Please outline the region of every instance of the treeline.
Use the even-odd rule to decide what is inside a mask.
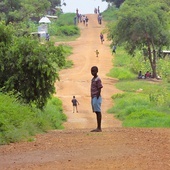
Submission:
[[[108,10],[115,10],[113,17],[114,20],[110,20],[107,29],[108,39],[112,41],[112,45],[123,46],[128,54],[134,56],[140,51],[142,54],[143,60],[150,63],[150,69],[153,78],[158,78],[159,74],[157,69],[157,65],[158,59],[164,57],[163,50],[168,50],[170,45],[170,23],[169,19],[170,15],[169,0],[159,0],[155,2],[154,0],[145,0],[141,1],[135,0],[125,0],[118,10],[113,7]],[[163,77],[168,75],[164,74]]]
[[[34,18],[34,19],[36,18],[40,19],[40,18],[48,13],[54,15],[56,15],[57,9],[54,7],[59,6],[60,6],[61,2],[61,0],[11,0],[7,0],[3,1],[0,1],[0,12],[1,10],[0,17],[1,22],[3,20],[7,24],[11,23],[10,22],[14,23],[15,22],[28,22],[29,19]]]

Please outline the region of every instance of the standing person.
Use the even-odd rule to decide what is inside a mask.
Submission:
[[[76,10],[76,15],[78,15],[78,7]]]
[[[50,40],[50,36],[47,32],[46,34],[46,41],[49,41]]]
[[[73,112],[74,114],[75,109],[78,114],[78,110],[77,105],[79,105],[79,103],[75,97],[74,95],[73,98],[71,101],[73,105]]]
[[[96,50],[95,49],[96,57],[98,57],[99,53],[99,52],[100,51]]]
[[[88,25],[88,20],[89,20],[87,16],[86,16],[85,20],[86,24],[87,27]]]
[[[97,10],[98,14],[100,14],[100,9],[99,5]]]
[[[86,17],[84,14],[82,19],[83,21],[84,26],[85,25],[86,19],[85,21]]]
[[[116,45],[113,45],[112,50],[112,54],[115,53],[116,53]]]
[[[102,131],[101,126],[101,122],[102,118],[101,109],[102,98],[101,97],[101,88],[103,88],[101,80],[98,76],[97,74],[98,72],[98,68],[97,66],[93,66],[91,69],[91,73],[93,76],[92,80],[91,81],[91,103],[93,112],[97,113],[96,114],[97,124],[97,128],[91,131],[92,132],[100,132]]]
[[[104,36],[101,32],[100,35],[100,39],[102,44],[103,44],[104,38]]]
[[[102,15],[100,13],[98,16],[98,22],[101,26],[102,22]]]
[[[75,16],[74,19],[74,25],[78,24],[77,23],[77,16]]]

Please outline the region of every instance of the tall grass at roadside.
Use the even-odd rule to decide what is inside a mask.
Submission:
[[[170,117],[169,110],[170,112],[169,106],[168,106],[166,101],[160,103],[156,100],[157,101],[152,101],[149,94],[143,93],[138,93],[126,92],[120,95],[113,95],[113,99],[115,104],[112,108],[107,111],[111,113],[115,114],[115,117],[123,121],[122,125],[125,127],[170,127]]]
[[[114,94],[112,97],[114,101],[114,106],[108,110],[109,113],[113,113],[118,119],[122,120],[122,125],[126,127],[170,127],[170,103],[169,105],[170,97],[170,84],[165,81],[158,81],[150,79],[137,79],[138,70],[142,70],[144,71],[148,70],[149,66],[140,53],[133,57],[126,54],[123,48],[118,48],[117,53],[114,57],[113,63],[115,67],[110,71],[108,75],[115,78],[119,78],[119,82],[115,86],[124,92],[120,94]],[[166,60],[161,60],[162,67],[167,65]]]
[[[58,42],[65,41],[69,41],[74,40],[80,35],[80,31],[77,25],[74,25],[74,18],[76,14],[74,13],[67,13],[65,14],[61,14],[58,19],[54,22],[51,23],[49,27],[49,32],[51,36],[51,39],[54,41]]]
[[[67,57],[70,56],[72,53],[72,47],[67,45],[63,45],[63,48],[65,53],[65,57],[67,58],[66,63],[65,67],[63,68],[70,68],[73,64],[72,60],[69,60]]]
[[[16,100],[16,98],[11,96],[0,93],[0,104],[1,102],[0,109],[0,144],[7,144],[11,142],[15,142],[23,140],[32,140],[34,135],[38,133],[42,133],[52,129],[61,129],[63,128],[62,123],[67,119],[62,109],[62,104],[60,100],[56,98],[52,98],[52,99],[48,101],[47,105],[43,111],[37,109],[20,103]]]
[[[133,58],[131,58],[122,50],[123,49],[119,47],[119,51],[116,55],[113,60],[114,66],[110,71],[108,74],[108,76],[111,76],[119,79],[120,80],[135,79],[137,77],[135,73],[134,75],[131,69],[132,59]]]
[[[102,15],[107,22],[116,20],[117,16],[116,12],[119,10],[115,8],[117,7],[111,6],[106,10],[107,11],[102,12]]]

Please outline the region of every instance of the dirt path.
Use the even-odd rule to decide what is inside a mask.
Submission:
[[[65,125],[66,129],[85,128],[96,128],[96,123],[95,114],[92,113],[90,102],[91,98],[90,97],[90,85],[92,77],[90,70],[92,66],[96,65],[99,69],[99,76],[101,77],[104,88],[102,90],[102,95],[103,101],[102,108],[103,118],[102,127],[121,127],[121,122],[117,120],[111,115],[107,114],[107,110],[113,105],[111,98],[113,94],[120,91],[113,86],[116,80],[108,77],[106,75],[112,67],[112,60],[113,56],[111,54],[109,46],[109,42],[105,41],[101,44],[99,36],[101,31],[104,29],[104,25],[99,25],[97,22],[97,15],[89,15],[89,23],[88,27],[84,26],[81,22],[79,25],[81,29],[81,37],[77,39],[78,40],[73,42],[67,43],[73,47],[73,55],[70,56],[70,58],[74,63],[74,67],[70,69],[64,70],[60,72],[61,81],[56,83],[57,94],[56,95],[62,99],[65,113],[68,115],[68,121]],[[74,94],[81,105],[78,105],[79,113],[72,114],[72,105],[71,100]],[[99,57],[96,57],[95,50],[97,49],[99,52]]]
[[[114,86],[116,80],[108,77],[106,75],[112,67],[112,58],[109,46],[109,42],[104,41],[104,45],[100,43],[99,34],[104,27],[97,24],[97,15],[88,15],[89,19],[89,26],[87,27],[81,24],[79,25],[81,29],[81,37],[76,41],[67,43],[73,47],[73,55],[69,56],[74,63],[74,67],[60,72],[61,81],[56,83],[57,95],[63,102],[64,111],[68,117],[68,122],[64,123],[66,130],[52,131],[46,134],[36,136],[35,141],[31,142],[24,142],[1,146],[0,147],[0,170],[96,170],[94,169],[103,170],[170,170],[170,129],[124,128],[121,127],[121,122],[117,120],[111,115],[106,113],[109,108],[113,105],[111,98],[111,95],[119,92]],[[91,112],[90,99],[90,81],[92,77],[90,73],[90,67],[96,64],[99,68],[99,76],[101,77],[103,84],[102,94],[103,100],[102,109],[103,119],[102,124],[103,128],[103,132],[99,133],[91,133],[90,130],[96,127],[96,123],[95,114]],[[79,108],[79,113],[72,113],[72,108],[71,99],[74,94],[80,103]],[[100,53],[98,59],[95,55],[95,50],[98,49]]]

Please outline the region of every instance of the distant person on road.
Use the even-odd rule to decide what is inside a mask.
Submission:
[[[78,7],[76,10],[76,14],[77,16],[79,12],[78,11]]]
[[[85,20],[86,26],[88,26],[88,20],[89,20],[87,16],[86,15]]]
[[[100,39],[102,44],[103,44],[104,38],[104,36],[101,32],[100,35]]]
[[[95,49],[96,57],[98,57],[99,53],[99,52],[100,51],[96,50]]]
[[[97,8],[95,8],[94,11],[95,14],[97,14]]]
[[[100,9],[99,5],[97,10],[98,14],[100,14]]]
[[[82,17],[83,23],[85,26],[86,20],[85,21],[86,17],[84,14]]]
[[[116,53],[116,45],[113,45],[112,50],[112,54],[115,53]]]
[[[101,26],[102,22],[102,15],[100,13],[98,16],[98,22]]]
[[[77,23],[77,16],[75,16],[74,19],[74,25],[78,24]]]
[[[91,103],[93,112],[97,113],[96,114],[97,124],[97,128],[91,131],[92,132],[100,132],[102,131],[101,126],[102,115],[101,112],[101,105],[102,101],[101,94],[101,90],[103,87],[101,80],[98,76],[97,74],[98,72],[98,68],[97,66],[93,66],[91,69],[91,73],[93,77],[91,81]]]
[[[78,111],[77,105],[79,105],[79,103],[75,97],[74,95],[73,98],[71,101],[73,105],[73,114],[75,111],[75,109],[77,113]]]

